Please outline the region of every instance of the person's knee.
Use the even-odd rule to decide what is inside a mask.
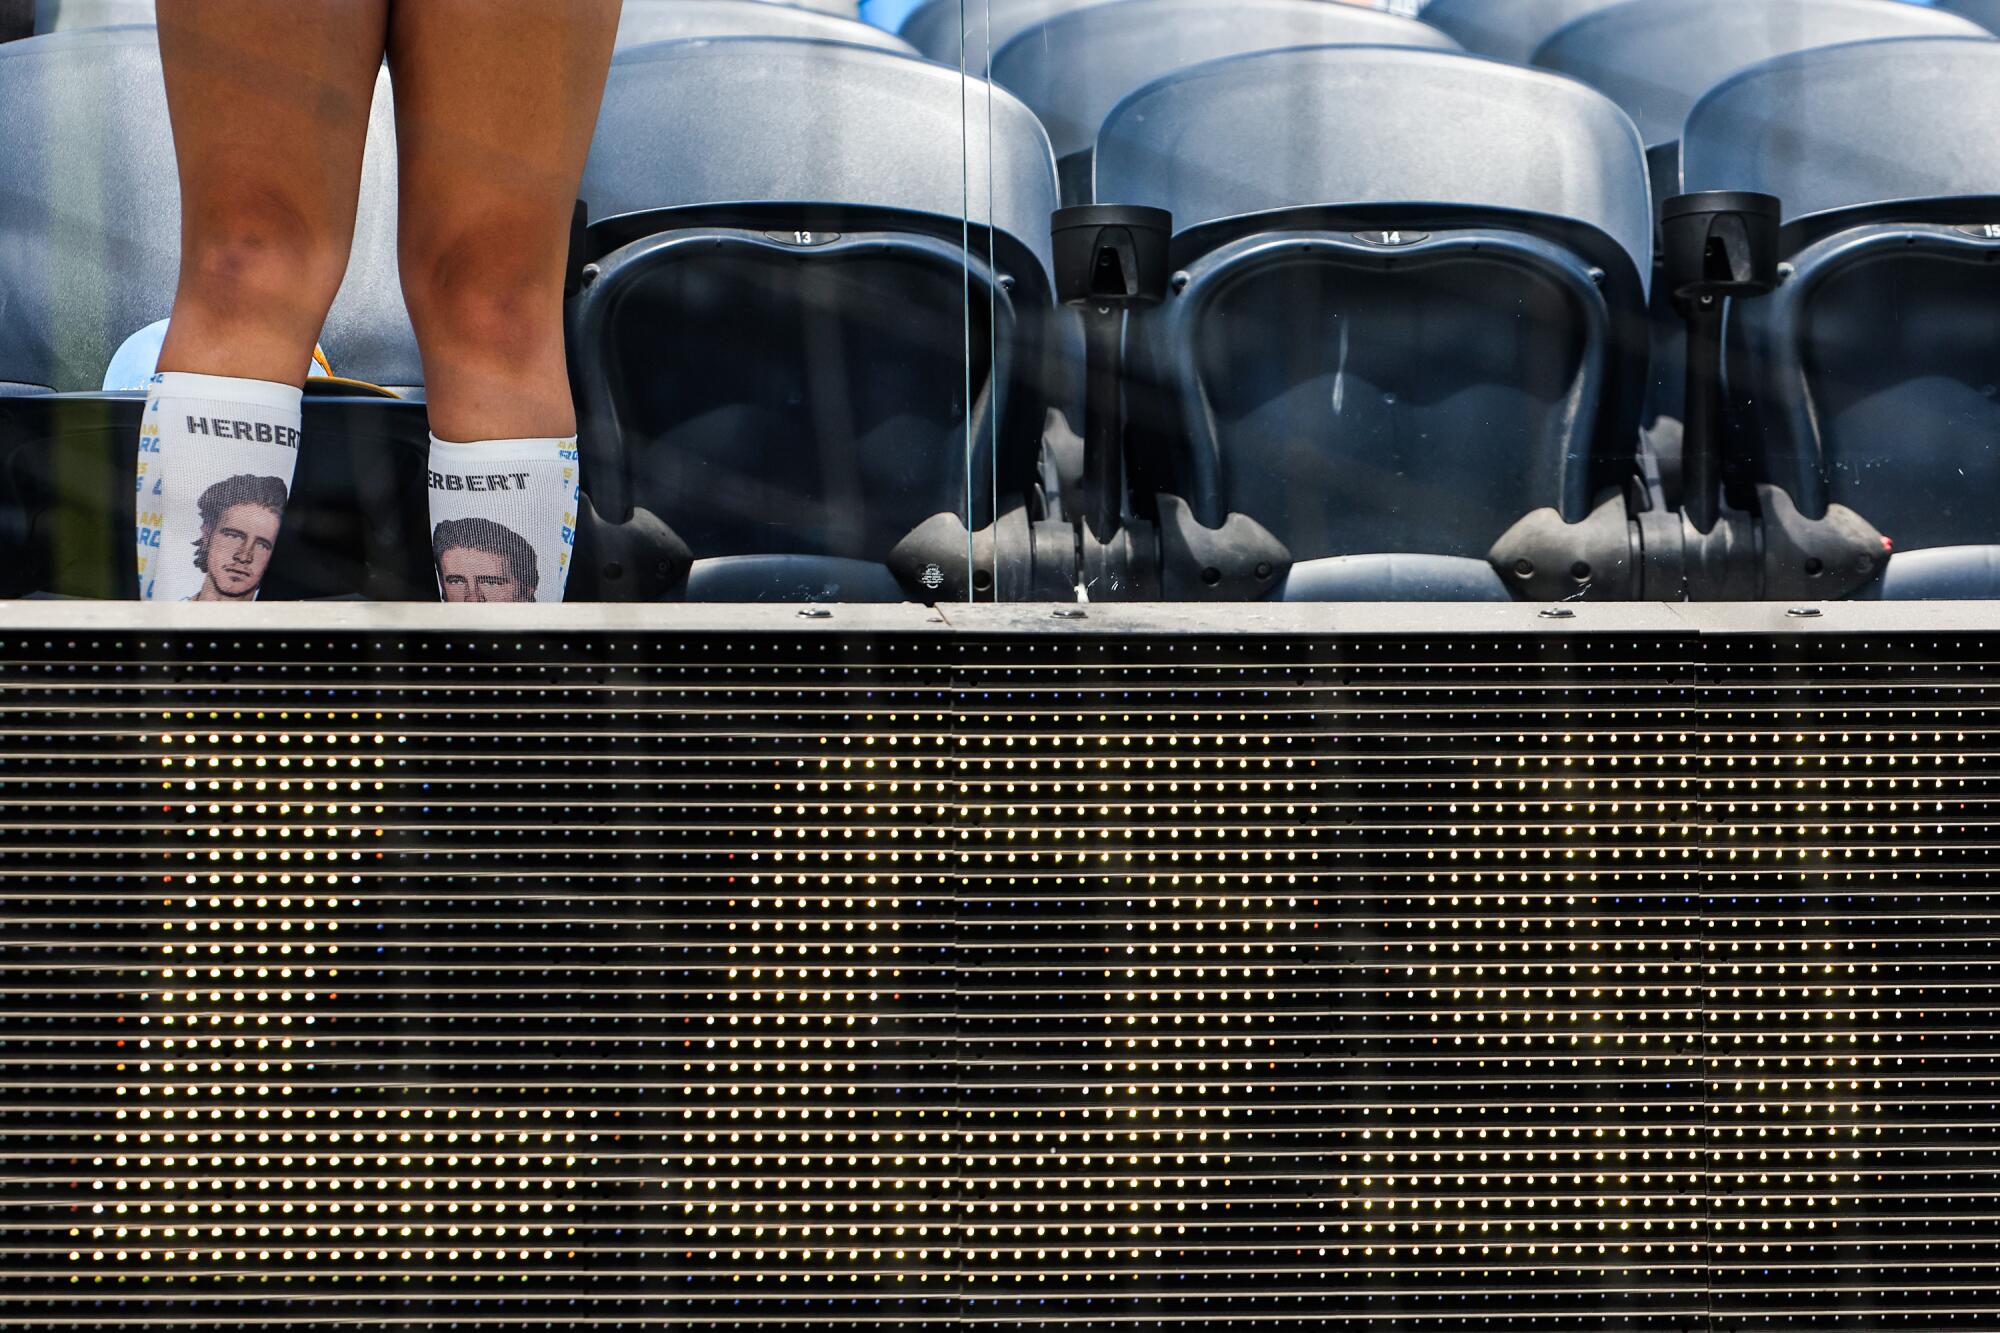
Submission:
[[[445,236],[405,242],[402,257],[402,278],[406,300],[427,358],[441,356],[451,361],[526,367],[553,353],[560,358],[562,339],[562,259],[534,229],[508,218],[496,218]]]
[[[298,323],[315,333],[344,276],[351,241],[335,219],[321,217],[280,189],[240,189],[202,205],[187,218],[179,298],[251,324]]]

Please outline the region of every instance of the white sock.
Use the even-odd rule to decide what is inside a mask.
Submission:
[[[136,554],[141,597],[148,600],[253,601],[261,586],[289,494],[299,446],[302,392],[298,387],[263,381],[182,373],[160,373],[152,377],[140,436],[137,467]]]
[[[462,443],[444,441],[432,435],[430,448],[429,509],[441,596],[445,601],[562,602],[575,531],[579,480],[578,454],[575,439],[544,438]]]

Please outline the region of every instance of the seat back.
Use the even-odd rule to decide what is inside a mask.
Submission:
[[[1034,349],[1051,309],[1047,232],[1055,197],[1053,160],[1042,128],[1018,101],[936,64],[851,45],[781,39],[734,38],[638,46],[615,58],[582,191],[596,219],[600,275],[572,305],[572,354],[583,414],[586,475],[603,511],[642,505],[664,518],[701,558],[782,553],[880,562],[900,538],[939,513],[991,512],[995,483],[1014,494],[1028,487],[1043,414]],[[972,195],[972,254],[965,247],[967,179],[993,182]],[[983,132],[964,134],[968,113]]]
[[[986,71],[991,56],[1022,30],[1054,16],[1101,2],[1097,0],[976,0],[968,5],[964,0],[926,0],[906,16],[897,33],[928,58],[957,67],[963,59],[965,69],[978,74]]]
[[[1410,48],[1318,47],[1249,54],[1200,65],[1145,87],[1110,113],[1097,143],[1096,180],[1101,197],[1171,209],[1179,229],[1173,262],[1187,277],[1167,303],[1134,324],[1144,386],[1130,398],[1172,404],[1164,419],[1141,429],[1140,485],[1183,497],[1209,527],[1239,511],[1271,529],[1298,560],[1389,551],[1478,557],[1531,509],[1552,505],[1574,522],[1633,459],[1643,347],[1640,325],[1653,238],[1642,150],[1630,122],[1602,96],[1568,80],[1487,60]]]
[[[897,37],[872,26],[822,10],[764,0],[627,0],[622,11],[616,42],[619,50],[655,41],[708,37],[741,36],[793,37],[848,42],[913,55],[914,49]]]
[[[1089,202],[1089,157],[1104,117],[1125,95],[1169,73],[1203,61],[1251,51],[1326,44],[1370,44],[1456,50],[1456,44],[1442,33],[1415,20],[1321,0],[1116,0],[1065,13],[1024,29],[994,54],[992,80],[1027,102],[1048,131],[1059,162],[1066,202]]]
[[[175,156],[154,29],[131,27],[58,33],[6,44],[0,56],[0,179],[5,181],[0,223],[0,385],[61,391],[96,390],[114,351],[132,332],[169,315],[178,275],[180,226]],[[396,271],[393,119],[386,74],[377,89],[352,260],[321,340],[339,373],[394,387],[421,384],[421,370]]]
[[[2000,0],[1938,0],[1938,8],[1957,13],[1977,23],[1990,32],[2000,35]]]
[[[1678,143],[1688,111],[1702,94],[1733,72],[1786,52],[1872,38],[1913,35],[1977,35],[1977,29],[1963,18],[1914,5],[1873,0],[1638,0],[1582,16],[1549,37],[1534,55],[1535,63],[1590,83],[1619,103],[1636,121],[1649,147],[1656,198],[1675,194],[1679,174]],[[1664,293],[1656,302],[1651,416],[1681,417],[1685,384],[1684,329]]]
[[[1785,53],[1849,42],[1904,36],[1980,36],[1983,30],[1961,16],[1916,5],[1869,0],[1637,0],[1582,16],[1550,36],[1534,53],[1534,64],[1590,83],[1618,103],[1636,122],[1649,148],[1678,141],[1687,113],[1704,93],[1734,72]]]
[[[139,24],[149,25],[155,22],[155,0],[35,0],[35,33],[41,34],[82,29]]]
[[[1852,44],[1786,55],[1743,72],[1704,97],[1687,119],[1683,169],[1687,189],[1758,189],[1783,199],[1793,276],[1770,296],[1734,303],[1731,313],[1730,383],[1740,428],[1737,445],[1748,476],[1784,487],[1809,516],[1835,501],[1855,508],[1904,549],[1995,544],[2000,504],[2000,265],[2000,138],[1984,130],[2000,112],[2000,42],[1935,37]]]
[[[1624,0],[1433,0],[1419,12],[1424,22],[1441,29],[1471,53],[1521,64],[1528,63],[1541,42],[1562,26],[1584,14],[1619,3]]]
[[[758,0],[763,3],[771,3],[808,9],[847,19],[860,20],[860,0]],[[628,8],[636,4],[667,3],[678,3],[680,0],[624,0]]]

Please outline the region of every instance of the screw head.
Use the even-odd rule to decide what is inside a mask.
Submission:
[[[797,613],[798,617],[812,619],[827,619],[832,617],[833,612],[826,607],[814,605],[801,608]]]
[[[1541,618],[1555,620],[1563,620],[1574,619],[1576,614],[1574,610],[1565,606],[1555,606],[1542,609],[1538,614]]]
[[[1790,607],[1785,613],[1789,618],[1804,619],[1820,618],[1823,614],[1821,608],[1810,606]]]
[[[1088,618],[1088,613],[1080,608],[1059,608],[1051,612],[1054,618],[1066,620],[1082,620]]]

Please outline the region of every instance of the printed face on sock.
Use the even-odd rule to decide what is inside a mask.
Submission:
[[[203,528],[202,544],[208,577],[196,599],[204,601],[241,600],[254,596],[264,576],[280,525],[280,514],[257,503],[240,503],[226,508],[212,526]]]
[[[533,600],[533,587],[525,587],[515,576],[507,559],[499,554],[467,547],[445,550],[439,562],[444,598],[446,602],[525,602]]]

